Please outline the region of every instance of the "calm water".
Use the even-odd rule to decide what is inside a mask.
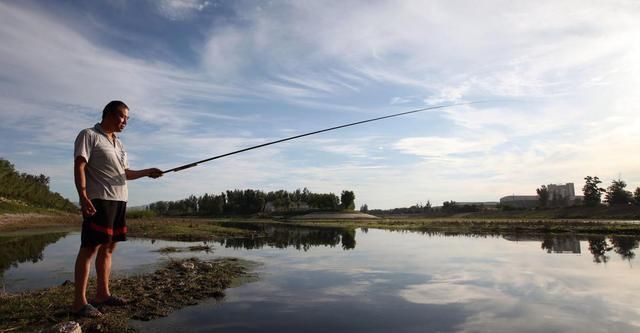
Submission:
[[[576,238],[572,237],[475,237],[463,236],[449,237],[409,232],[392,232],[373,229],[352,231],[289,228],[283,229],[268,228],[271,238],[236,240],[213,244],[214,253],[196,253],[203,258],[226,256],[239,257],[264,263],[256,269],[261,280],[228,290],[222,302],[209,301],[177,311],[168,317],[149,322],[132,322],[144,332],[288,332],[293,331],[316,332],[578,332],[640,332],[640,263],[636,257],[639,238],[611,237]],[[4,270],[3,281],[5,290],[14,291],[55,285],[71,278],[73,263],[79,242],[79,234],[58,235],[27,239],[0,240],[0,268]],[[186,247],[194,243],[133,240],[122,244],[115,256],[115,275],[152,270],[169,257],[153,251],[168,246]],[[32,251],[17,257],[14,252],[22,246]],[[188,257],[195,253],[177,253],[170,257]]]

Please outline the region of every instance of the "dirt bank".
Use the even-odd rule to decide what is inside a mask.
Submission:
[[[119,307],[97,306],[104,315],[98,319],[77,318],[69,312],[73,293],[73,283],[67,282],[60,286],[47,289],[16,294],[0,294],[0,332],[35,332],[63,321],[74,320],[81,324],[83,332],[136,332],[128,326],[128,319],[147,320],[165,316],[178,309],[195,304],[202,300],[211,298],[220,299],[224,298],[224,290],[243,278],[250,278],[249,269],[254,264],[231,258],[211,261],[202,261],[196,258],[171,261],[154,273],[111,280],[112,293],[130,300],[128,305]],[[92,280],[88,295],[94,295],[95,285]]]

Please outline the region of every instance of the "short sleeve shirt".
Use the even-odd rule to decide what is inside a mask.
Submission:
[[[121,141],[114,135],[113,143],[98,123],[92,128],[88,128],[81,131],[75,140],[74,155],[74,159],[80,156],[84,158],[87,162],[87,166],[85,170],[86,178],[87,193],[90,199],[98,199],[118,201],[128,201],[128,194],[125,170],[128,169],[128,164],[127,155]]]

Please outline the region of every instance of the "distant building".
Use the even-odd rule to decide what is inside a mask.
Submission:
[[[580,243],[578,239],[574,237],[555,237],[545,238],[541,246],[542,248],[547,250],[547,253],[569,253],[580,254],[581,252]]]
[[[575,191],[573,183],[566,183],[565,185],[549,184],[547,187],[549,194],[549,200],[566,200],[570,203],[575,200]]]
[[[290,202],[287,207],[277,206],[272,202],[271,201],[266,203],[263,209],[264,213],[284,212],[293,211],[306,211],[312,208],[305,202]]]
[[[537,207],[538,203],[538,195],[511,195],[509,196],[505,196],[500,199],[500,203],[503,207],[507,206],[515,208],[533,208]]]
[[[563,185],[557,184],[549,184],[546,186],[549,193],[548,205],[552,205],[555,207],[577,204],[583,200],[583,196],[576,196],[574,185],[573,183],[567,183]],[[537,195],[511,195],[500,198],[500,204],[503,206],[508,206],[516,208],[536,208],[539,204],[539,199]]]

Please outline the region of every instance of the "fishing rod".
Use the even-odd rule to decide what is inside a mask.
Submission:
[[[476,101],[472,102],[459,103],[435,106],[418,109],[400,113],[393,114],[375,118],[355,122],[328,128],[307,133],[293,136],[242,149],[220,155],[215,156],[205,159],[166,170],[161,172],[165,173],[181,171],[198,165],[199,164],[236,154],[247,151],[275,144],[295,139],[320,133],[334,130],[361,124],[409,114],[431,110],[451,107],[455,106],[468,105],[489,102],[487,101]]]

